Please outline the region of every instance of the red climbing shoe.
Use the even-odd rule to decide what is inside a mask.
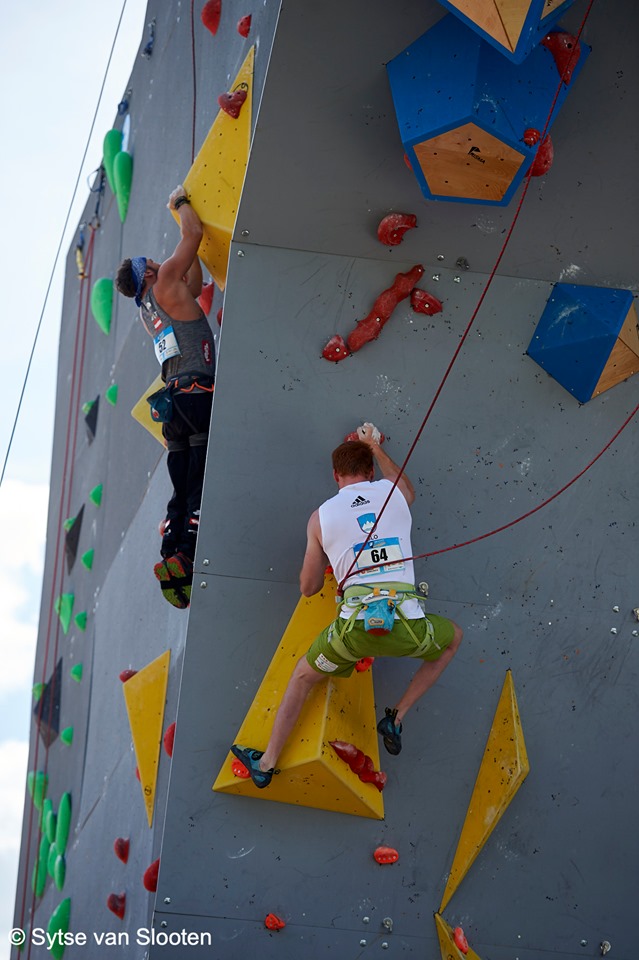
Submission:
[[[385,708],[385,717],[380,720],[377,726],[377,730],[383,738],[383,742],[386,750],[392,755],[397,755],[401,752],[402,746],[401,740],[402,724],[396,724],[395,720],[397,713],[397,709]]]

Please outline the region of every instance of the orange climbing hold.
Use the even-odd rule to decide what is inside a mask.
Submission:
[[[221,0],[207,0],[201,12],[201,20],[205,27],[214,35],[218,32],[221,15]]]
[[[118,837],[114,842],[114,853],[125,865],[128,861],[130,846],[130,840],[127,838]]]
[[[468,942],[462,927],[459,926],[453,929],[453,938],[454,942],[458,949],[465,955],[468,953],[469,947]]]
[[[249,32],[250,32],[252,17],[251,15],[246,15],[240,19],[237,25],[237,30],[240,35],[245,38],[248,37]]]
[[[243,105],[247,98],[247,89],[239,89],[229,93],[223,93],[218,98],[218,104],[223,111],[233,119],[238,119]]]
[[[160,862],[159,858],[148,867],[143,876],[143,884],[146,890],[150,892],[157,892],[157,886]]]
[[[250,773],[246,766],[237,758],[232,761],[231,768],[234,775],[235,776],[242,779],[247,779],[250,777]]]
[[[377,863],[384,864],[395,863],[399,858],[399,854],[397,850],[391,847],[385,846],[379,846],[374,851],[373,856]]]
[[[524,143],[528,146],[533,146],[539,142],[541,136],[540,131],[534,128],[527,128],[524,132],[523,139]]]
[[[402,241],[405,233],[409,230],[417,227],[417,219],[414,214],[392,213],[384,217],[380,222],[377,229],[377,235],[378,239],[382,244],[390,246],[399,245]]]
[[[285,921],[284,921],[276,915],[270,912],[266,917],[264,921],[265,927],[270,930],[277,931],[282,930],[286,925]]]
[[[163,745],[166,752],[169,757],[173,756],[176,723],[174,721],[167,729],[163,738]]]
[[[368,670],[372,665],[374,661],[375,657],[365,657],[357,661],[355,665],[355,670],[358,672],[364,672]]]
[[[126,893],[119,894],[111,893],[107,899],[107,906],[109,910],[121,919],[124,919],[126,907]]]

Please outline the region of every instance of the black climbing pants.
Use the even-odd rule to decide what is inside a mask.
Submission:
[[[168,454],[167,463],[169,475],[174,487],[173,495],[168,503],[164,533],[161,548],[161,555],[166,558],[180,551],[193,561],[198,530],[212,401],[212,393],[185,393],[175,392],[173,396],[174,412],[172,420],[168,423],[163,424],[163,434],[167,442]]]

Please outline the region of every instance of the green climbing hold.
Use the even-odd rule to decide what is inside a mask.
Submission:
[[[113,281],[107,277],[101,277],[94,284],[91,293],[91,310],[96,323],[105,335],[109,335],[111,325],[113,302]]]
[[[57,815],[57,821],[55,841],[55,845],[59,854],[65,854],[70,827],[71,817],[71,797],[70,793],[66,792],[62,796],[60,802]]]
[[[36,704],[40,699],[45,688],[46,684],[40,682],[34,684],[32,688],[33,697]]]
[[[73,741],[74,731],[73,725],[63,729],[60,733],[60,738],[63,743],[68,746],[71,746]]]
[[[65,532],[69,532],[73,526],[77,518],[75,516],[67,518],[63,522],[63,527]]]
[[[83,663],[78,663],[73,666],[70,671],[70,675],[75,681],[79,683],[82,679],[83,673]]]
[[[91,400],[84,403],[81,408],[84,415],[87,416],[95,404],[95,400]]]
[[[120,130],[112,129],[106,133],[103,143],[103,155],[104,165],[109,185],[113,193],[116,194],[116,190],[113,173],[113,167],[115,156],[121,152],[122,147],[123,135]]]
[[[48,786],[48,775],[42,771],[29,771],[27,778],[27,784],[29,793],[37,810],[41,810],[46,794]]]
[[[93,504],[97,507],[101,506],[103,488],[103,484],[98,484],[91,490],[89,494],[89,498]]]
[[[118,393],[118,384],[113,384],[105,391],[105,400],[113,406],[117,405]]]
[[[40,841],[38,855],[35,861],[32,876],[32,889],[36,897],[41,897],[45,888],[47,877],[47,868],[49,849],[49,842],[46,836],[43,835]]]
[[[58,855],[54,864],[53,877],[56,888],[61,891],[64,885],[66,874],[66,861],[64,855]]]
[[[74,594],[63,594],[57,598],[54,605],[55,611],[58,615],[65,635],[68,631],[71,619],[74,602]]]
[[[81,561],[83,565],[87,570],[91,570],[93,565],[94,555],[94,550],[95,549],[91,548],[84,553],[81,557]]]
[[[58,856],[58,852],[55,843],[51,843],[49,847],[47,862],[47,873],[53,878],[55,862]]]
[[[48,923],[47,931],[50,936],[50,940],[51,944],[50,953],[54,960],[61,960],[64,952],[64,936],[68,931],[70,916],[70,910],[71,902],[70,898],[65,898],[53,912]]]
[[[45,809],[43,805],[42,820],[43,829],[49,844],[54,843],[56,832],[56,816],[51,801],[48,799],[43,802],[49,805],[45,814]]]
[[[74,621],[79,630],[83,632],[86,630],[88,616],[87,611],[81,611],[74,617]]]
[[[126,217],[130,198],[133,167],[133,160],[131,155],[125,151],[121,151],[114,157],[113,168],[113,177],[120,221],[124,224]]]

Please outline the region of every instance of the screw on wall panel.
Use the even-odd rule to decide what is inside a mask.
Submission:
[[[237,256],[239,257],[243,257],[245,256],[245,252],[242,250],[238,250],[237,252]]]
[[[469,264],[465,257],[459,257],[456,262],[455,265],[458,269],[467,270],[469,269]]]
[[[617,604],[612,607],[612,611],[617,613],[620,612],[620,608]]]
[[[607,940],[603,940],[600,945],[600,951],[602,955],[606,955],[611,949],[611,944]]]
[[[613,627],[612,629],[611,627],[610,633],[614,635],[617,635],[618,631],[617,632],[617,628]]]
[[[445,258],[443,254],[439,254],[438,256],[437,254],[437,260],[439,261],[443,261]]]
[[[381,943],[382,950],[383,949],[388,949],[389,947],[389,946],[388,942],[385,941]]]
[[[367,923],[366,924],[370,922],[370,918],[368,916],[364,916],[362,919],[363,923]]]
[[[247,237],[245,236],[249,236],[249,231],[248,229],[244,229],[241,231],[241,235]]]
[[[453,282],[457,283],[461,283],[461,278],[460,276],[456,276],[454,277],[453,278]]]
[[[164,903],[166,904],[170,904],[171,902],[171,898],[167,896],[167,897],[164,898]]]
[[[205,558],[204,560],[203,558],[203,566],[208,566],[210,563],[209,559]]]
[[[393,922],[392,918],[388,917],[385,917],[382,922],[383,927],[390,932],[391,932],[393,928]]]
[[[367,941],[365,939],[361,939],[359,942],[360,947],[361,946],[365,946],[367,945]]]
[[[439,274],[435,274],[432,276],[432,280],[434,281],[438,281],[440,280],[440,276]]]
[[[421,581],[418,586],[419,592],[423,595],[427,597],[429,594],[429,584],[425,581]]]
[[[588,942],[587,940],[583,939],[580,941],[580,945],[583,947],[587,946]]]
[[[207,588],[207,582],[203,581],[200,584],[200,588],[205,589]]]
[[[162,928],[166,928],[168,925],[167,921],[163,920],[160,925]]]
[[[633,630],[632,632],[632,636],[639,636],[639,631],[637,630]]]

